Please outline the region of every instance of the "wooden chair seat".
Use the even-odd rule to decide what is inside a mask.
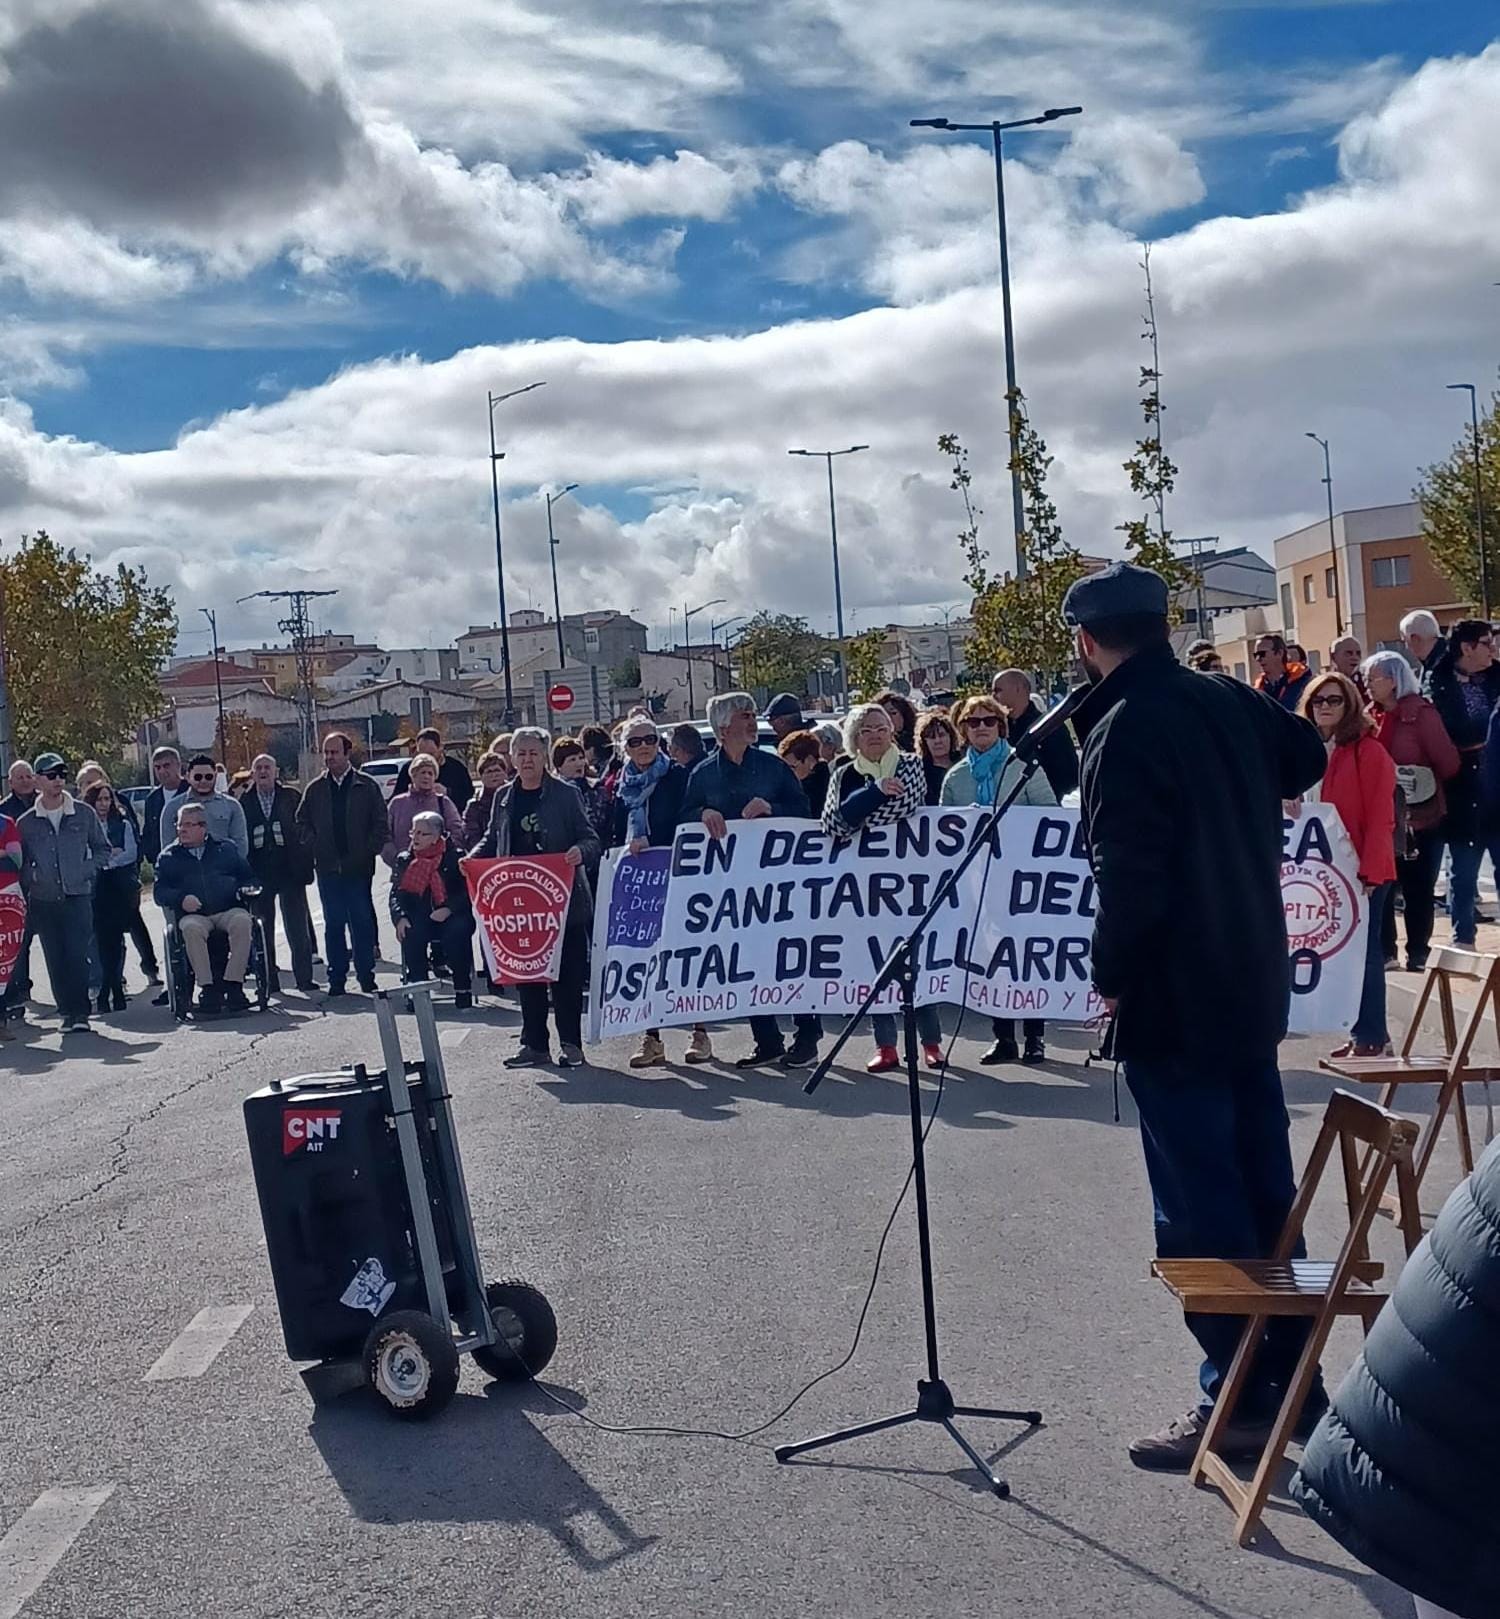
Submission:
[[[1239,1344],[1189,1472],[1189,1482],[1213,1484],[1224,1494],[1235,1512],[1235,1539],[1242,1546],[1252,1537],[1286,1447],[1293,1432],[1335,1318],[1357,1317],[1368,1332],[1387,1295],[1375,1286],[1382,1269],[1369,1255],[1368,1232],[1389,1180],[1395,1176],[1407,1254],[1421,1239],[1412,1154],[1418,1138],[1417,1125],[1342,1089],[1334,1093],[1273,1254],[1265,1261],[1191,1257],[1157,1259],[1152,1269],[1188,1312],[1244,1318]],[[1246,1385],[1268,1321],[1274,1317],[1306,1317],[1309,1332],[1250,1483],[1239,1481],[1218,1451]],[[1294,1259],[1319,1182],[1337,1146],[1342,1172],[1348,1228],[1334,1261]]]
[[[1200,1259],[1157,1260],[1151,1269],[1188,1312],[1288,1316],[1317,1316],[1327,1305],[1336,1264],[1327,1261],[1297,1260],[1289,1262]],[[1387,1292],[1372,1285],[1374,1278],[1352,1276],[1333,1313],[1373,1319],[1385,1301]],[[1382,1267],[1375,1263],[1365,1268],[1379,1273]]]
[[[1449,1068],[1449,1056],[1436,1055],[1405,1057],[1378,1056],[1374,1057],[1326,1058],[1320,1060],[1319,1069],[1359,1083],[1443,1083]]]

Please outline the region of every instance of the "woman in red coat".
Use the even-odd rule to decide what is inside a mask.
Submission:
[[[1391,755],[1406,805],[1410,859],[1398,850],[1397,877],[1402,897],[1407,946],[1406,965],[1409,971],[1422,971],[1426,966],[1435,912],[1434,891],[1444,848],[1446,805],[1445,785],[1459,773],[1462,759],[1433,703],[1420,695],[1412,667],[1399,652],[1372,653],[1363,666],[1377,738]],[[1394,906],[1387,910],[1383,943],[1388,962],[1397,958]]]
[[[1384,1054],[1388,1043],[1384,967],[1383,916],[1392,899],[1397,875],[1394,845],[1396,774],[1391,756],[1375,737],[1373,723],[1364,712],[1357,689],[1348,678],[1331,670],[1311,680],[1302,699],[1301,712],[1315,724],[1329,751],[1328,766],[1316,797],[1337,809],[1357,855],[1359,877],[1365,890],[1368,915],[1365,965],[1360,1007],[1348,1042],[1335,1056],[1370,1056]]]

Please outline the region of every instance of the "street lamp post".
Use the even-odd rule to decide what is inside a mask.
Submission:
[[[724,604],[726,598],[716,598],[689,609],[685,604],[683,609],[684,639],[687,661],[688,720],[693,718],[695,702],[692,664],[693,660],[690,627],[690,617],[712,606]]]
[[[870,446],[861,444],[841,450],[825,451],[812,451],[804,449],[789,449],[789,455],[825,459],[827,468],[830,525],[833,563],[835,603],[835,621],[838,646],[838,668],[841,709],[846,712],[849,705],[847,675],[847,665],[838,545],[836,506],[833,471],[833,461],[836,456],[845,456],[867,450]]]
[[[1322,448],[1325,464],[1325,475],[1323,479],[1327,497],[1327,515],[1332,563],[1333,595],[1337,635],[1341,638],[1344,632],[1338,571],[1338,561],[1333,492],[1331,473],[1331,458],[1329,441],[1310,431],[1305,434]]]
[[[1472,383],[1446,385],[1450,391],[1465,391],[1470,395],[1475,487],[1474,492],[1477,537],[1480,571],[1482,612],[1487,621],[1491,615],[1491,600],[1483,501],[1482,464],[1476,387]]]
[[[557,542],[554,535],[552,511],[555,502],[579,487],[577,483],[570,483],[555,494],[548,492],[546,496],[546,510],[549,553],[554,600],[555,627],[560,670],[565,668],[566,660],[558,582],[556,554]]]
[[[219,750],[226,772],[228,768],[227,735],[215,611],[205,608],[199,608],[210,625],[215,678],[219,743]]]
[[[1045,124],[1083,113],[1083,107],[1049,108],[1041,115],[1007,122],[955,123],[943,117],[910,120],[911,127],[928,128],[949,133],[986,132],[992,135],[995,173],[1007,393],[1007,411],[1017,576],[1024,579],[1028,573],[1023,542],[1025,527],[1024,496],[1020,463],[1020,423],[1011,296],[1007,222],[1004,191],[1002,134],[1007,131]]]
[[[505,723],[508,730],[515,726],[515,713],[508,636],[508,618],[505,588],[500,503],[498,484],[498,461],[504,458],[504,452],[497,452],[493,412],[498,404],[545,385],[542,380],[499,395],[487,391],[494,530],[496,549],[501,651],[505,696]]]

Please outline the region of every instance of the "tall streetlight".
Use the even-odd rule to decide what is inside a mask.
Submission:
[[[505,724],[508,730],[515,726],[515,713],[508,636],[508,618],[505,589],[500,504],[498,485],[498,461],[504,458],[504,452],[497,452],[493,412],[498,404],[546,385],[543,380],[499,395],[487,391],[495,544],[496,548],[501,652],[505,697]]]
[[[687,671],[688,719],[692,720],[695,706],[692,663],[693,659],[691,638],[689,625],[691,617],[712,606],[725,604],[726,598],[716,598],[689,609],[685,604],[683,609],[684,637],[687,660]]]
[[[1475,487],[1474,492],[1481,585],[1482,610],[1486,621],[1491,617],[1491,603],[1483,499],[1482,466],[1476,386],[1471,383],[1446,385],[1450,391],[1465,391],[1470,395]]]
[[[812,451],[804,449],[789,449],[789,455],[826,459],[835,597],[835,620],[838,645],[838,669],[841,710],[848,711],[847,665],[842,600],[833,469],[834,457],[852,455],[869,449],[869,445],[859,444],[842,450],[824,451]]]
[[[198,609],[208,621],[211,633],[217,705],[219,741],[219,749],[226,771],[228,766],[227,735],[224,704],[215,611],[207,608]]]
[[[729,631],[734,625],[746,622],[748,615],[737,615],[726,620],[710,622],[710,646],[716,648],[718,635],[722,630],[724,637],[724,647],[729,675],[731,681],[733,677],[729,643]],[[714,662],[715,691],[717,692],[718,684],[717,662],[715,657]]]
[[[565,668],[566,661],[559,593],[556,555],[557,541],[554,534],[552,511],[555,502],[579,487],[578,483],[571,483],[555,493],[548,492],[546,496],[546,510],[549,553],[554,600],[555,626],[560,669]]]
[[[1325,464],[1325,475],[1323,479],[1327,497],[1327,518],[1332,562],[1333,594],[1336,624],[1336,634],[1341,638],[1344,632],[1338,571],[1338,561],[1329,441],[1308,430],[1304,435],[1322,447]]]
[[[1060,119],[1081,114],[1083,107],[1048,108],[1042,115],[1007,122],[955,123],[943,117],[910,120],[911,127],[928,128],[949,133],[990,132],[993,143],[996,189],[1007,392],[1007,405],[1017,576],[1024,579],[1028,573],[1023,542],[1025,527],[1024,497],[1020,464],[1020,425],[1011,298],[1008,239],[1004,189],[1002,134],[1007,131],[1052,123]]]

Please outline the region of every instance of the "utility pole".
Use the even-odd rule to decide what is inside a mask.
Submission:
[[[1173,536],[1172,545],[1185,545],[1189,547],[1196,580],[1196,603],[1198,636],[1206,638],[1205,598],[1202,571],[1199,565],[1204,546],[1217,546],[1220,536],[1186,537]]]
[[[314,681],[314,662],[315,652],[307,604],[310,599],[335,595],[337,590],[302,590],[280,591],[265,590],[240,598],[240,602],[259,598],[283,600],[289,603],[287,616],[278,622],[278,629],[289,636],[296,665],[302,753],[313,752],[316,740],[316,697]]]
[[[842,450],[812,451],[804,449],[788,449],[788,455],[812,458],[822,458],[826,460],[834,583],[836,632],[838,640],[838,667],[841,710],[847,712],[849,705],[847,670],[847,654],[845,640],[833,465],[835,456],[853,455],[869,449],[868,445],[860,444]]]
[[[6,659],[5,585],[3,571],[0,571],[0,772],[7,772],[14,758],[14,741],[9,700]]]
[[[505,697],[505,725],[508,730],[515,727],[515,714],[504,573],[500,499],[498,485],[498,461],[504,458],[504,452],[497,451],[494,422],[494,409],[501,403],[545,385],[540,381],[499,395],[487,391],[494,532],[496,552],[501,652]]]
[[[1488,621],[1491,616],[1491,597],[1484,513],[1481,447],[1477,406],[1477,390],[1474,384],[1445,385],[1451,391],[1467,391],[1470,396],[1474,469],[1474,494],[1483,617]]]
[[[693,658],[690,625],[691,617],[712,606],[724,604],[725,598],[717,598],[690,609],[685,604],[683,609],[684,635],[687,663],[687,681],[688,711],[686,718],[690,720],[694,717],[695,701],[693,675]]]
[[[549,554],[554,601],[554,611],[559,670],[565,669],[566,661],[562,616],[560,606],[557,565],[557,541],[555,537],[552,512],[554,503],[578,487],[577,483],[570,483],[555,494],[551,492],[546,493],[546,512]]]
[[[199,608],[200,612],[207,618],[210,627],[217,703],[218,735],[218,751],[220,759],[227,773],[229,769],[226,723],[220,664],[220,651],[215,612],[207,608]]]
[[[1331,468],[1331,455],[1329,441],[1308,430],[1305,435],[1321,447],[1325,463],[1325,475],[1323,479],[1327,498],[1327,521],[1329,534],[1333,584],[1332,597],[1335,611],[1336,635],[1341,638],[1344,632],[1338,569],[1337,541]]]

